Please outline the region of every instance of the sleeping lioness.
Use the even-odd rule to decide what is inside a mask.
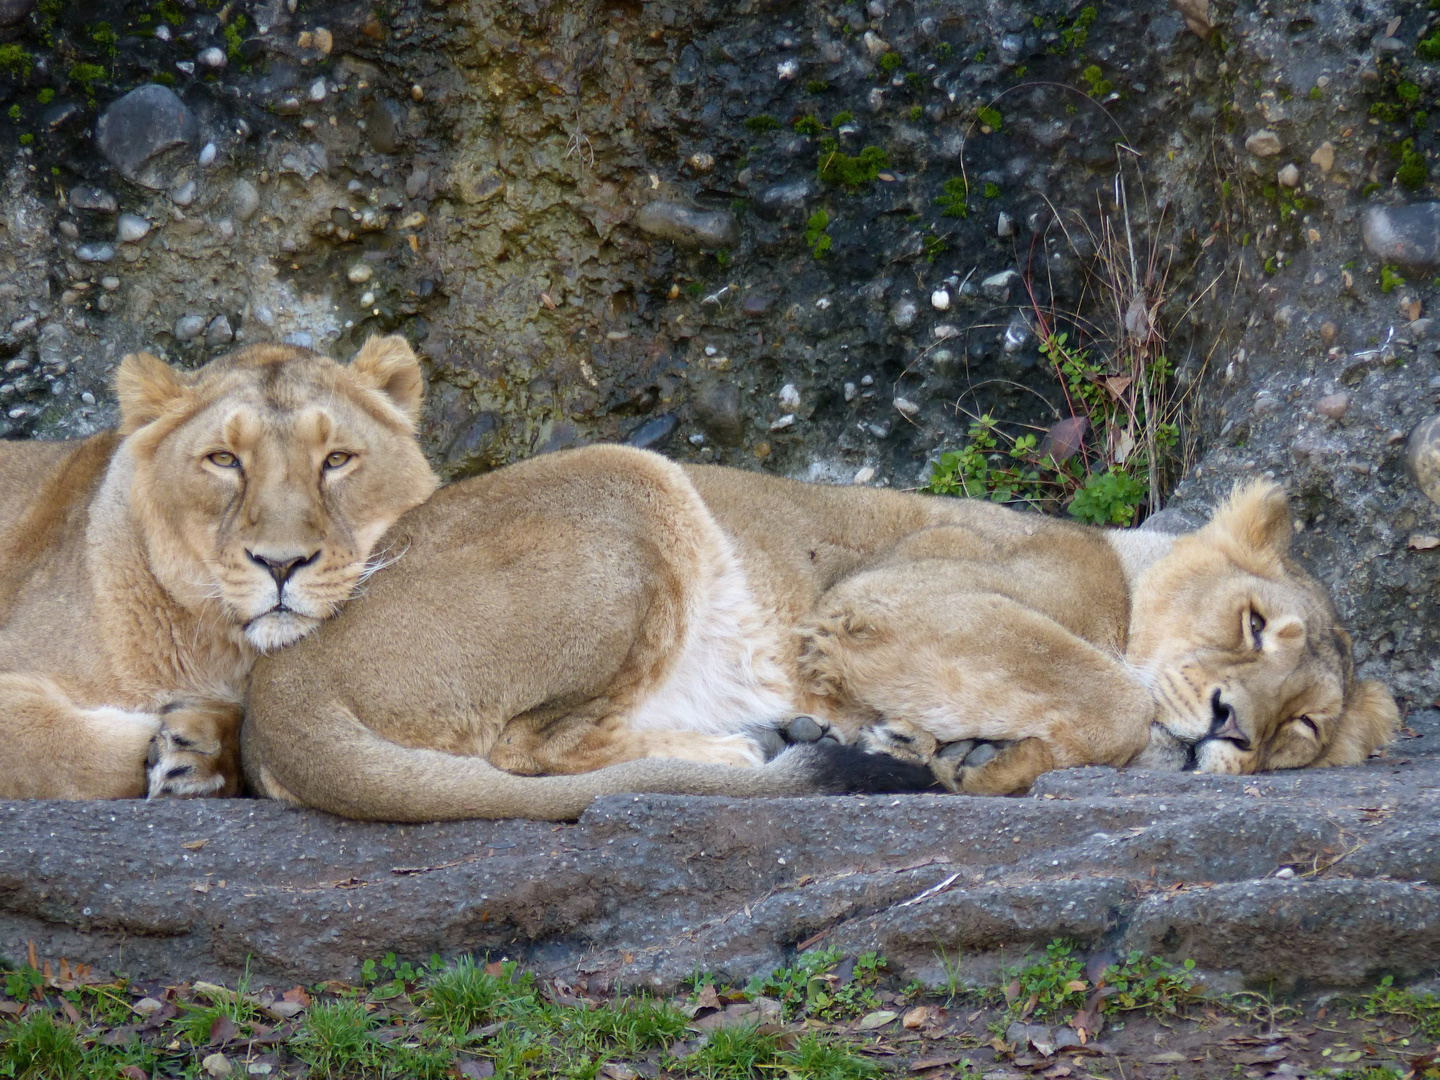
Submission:
[[[76,442],[0,442],[0,797],[97,798],[238,793],[240,701],[256,654],[286,645],[328,618],[362,578],[377,540],[404,511],[425,500],[437,484],[413,437],[423,386],[417,361],[402,338],[370,339],[348,367],[302,349],[267,345],[243,349],[186,375],[145,353],[125,357],[117,374],[121,429]]]
[[[1262,482],[1239,489],[1204,529],[1176,540],[1159,534],[1101,530],[988,504],[858,488],[821,487],[718,467],[684,468],[647,451],[600,445],[539,458],[451,486],[402,518],[379,544],[394,560],[320,632],[256,664],[242,739],[245,775],[262,794],[352,817],[404,821],[507,816],[570,819],[604,791],[771,794],[927,783],[934,772],[965,793],[1022,792],[1044,770],[1087,763],[1230,771],[1357,763],[1390,737],[1398,714],[1383,686],[1354,679],[1349,644],[1321,587],[1287,557],[1292,524],[1279,488]],[[787,750],[767,764],[757,730],[776,729],[805,714],[834,740]],[[923,768],[855,779],[867,755],[838,753],[835,743],[890,751]],[[956,766],[945,748],[975,738],[1006,744],[988,763]]]

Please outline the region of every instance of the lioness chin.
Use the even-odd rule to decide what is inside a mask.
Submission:
[[[319,633],[256,664],[242,740],[246,777],[263,794],[357,818],[405,821],[508,816],[573,819],[601,792],[774,794],[924,788],[938,773],[951,788],[976,793],[1023,792],[1043,770],[1091,763],[1235,771],[1359,762],[1391,735],[1397,709],[1383,686],[1354,679],[1349,646],[1323,589],[1287,557],[1291,526],[1283,495],[1273,483],[1240,487],[1205,528],[1185,537],[1102,530],[980,502],[810,485],[714,466],[685,468],[644,451],[603,445],[545,456],[447,487],[401,519],[380,544],[403,555]],[[755,732],[779,728],[803,714],[838,742],[792,748],[767,763]],[[943,747],[977,738],[1007,744],[987,764],[955,767]]]
[[[101,798],[238,793],[240,705],[256,654],[288,645],[330,616],[360,581],[377,540],[403,512],[426,499],[437,483],[413,437],[423,388],[418,362],[402,338],[371,338],[348,366],[302,349],[264,345],[242,349],[186,374],[145,353],[125,357],[117,373],[121,428],[77,442],[0,442],[0,756],[0,798]]]

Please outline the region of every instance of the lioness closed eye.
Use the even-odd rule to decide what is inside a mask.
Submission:
[[[95,798],[238,793],[240,704],[255,655],[290,644],[330,616],[360,581],[379,536],[407,509],[426,499],[437,484],[413,437],[423,388],[418,363],[402,338],[370,339],[348,366],[302,349],[267,345],[245,348],[185,374],[144,353],[126,356],[117,373],[121,429],[76,442],[0,442],[0,756],[0,797]]]
[[[925,788],[938,775],[963,792],[1020,792],[1044,769],[1091,763],[1230,770],[1357,762],[1390,736],[1397,710],[1382,686],[1354,680],[1348,647],[1322,589],[1288,558],[1289,519],[1279,488],[1261,484],[1239,490],[1206,528],[1185,538],[1100,530],[980,502],[811,485],[713,466],[684,468],[648,452],[607,445],[545,456],[446,488],[401,519],[379,544],[403,554],[319,633],[256,664],[243,737],[245,775],[264,794],[354,817],[406,821],[474,817],[572,818],[604,791],[771,794]],[[975,738],[1008,744],[986,764],[959,765],[951,749]],[[813,740],[765,762],[764,735],[786,727]]]

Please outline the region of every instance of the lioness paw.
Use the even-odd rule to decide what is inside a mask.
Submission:
[[[243,712],[238,705],[205,702],[176,704],[163,711],[161,727],[152,738],[147,757],[148,799],[169,797],[235,796],[240,792],[240,762],[238,736]]]

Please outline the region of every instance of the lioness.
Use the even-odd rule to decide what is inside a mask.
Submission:
[[[1286,556],[1292,527],[1280,489],[1264,482],[1239,489],[1205,529],[1185,537],[1097,529],[979,502],[800,483],[718,467],[683,468],[650,452],[603,445],[539,458],[445,488],[400,520],[381,543],[401,555],[320,633],[256,664],[242,737],[245,775],[265,795],[357,818],[409,821],[478,817],[573,818],[602,791],[786,794],[874,785],[844,774],[866,756],[838,757],[816,746],[789,749],[767,765],[753,728],[774,728],[804,713],[844,744],[867,743],[947,771],[945,744],[977,738],[1009,742],[988,764],[949,769],[951,787],[983,794],[1022,791],[1045,769],[1092,763],[1231,771],[1359,762],[1388,737],[1398,714],[1385,688],[1353,679],[1349,644],[1322,589]],[[923,769],[886,778],[898,788],[931,776]]]
[[[238,726],[246,679],[257,654],[291,643],[330,616],[363,577],[377,540],[403,512],[429,497],[437,483],[413,437],[423,387],[418,362],[402,338],[371,338],[347,367],[302,349],[267,345],[245,348],[185,375],[145,352],[125,357],[117,373],[121,428],[78,442],[0,442],[0,797],[97,798],[238,793]]]

